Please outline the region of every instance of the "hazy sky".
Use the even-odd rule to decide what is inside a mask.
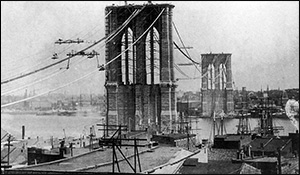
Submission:
[[[200,61],[200,54],[211,52],[216,53],[232,53],[232,67],[233,79],[237,88],[245,87],[249,90],[255,90],[266,89],[267,85],[272,89],[299,88],[299,1],[284,2],[271,1],[263,2],[232,2],[165,1],[151,1],[155,3],[170,3],[176,6],[173,11],[173,20],[186,46],[194,47],[188,51],[194,60]],[[78,1],[72,2],[68,1],[64,2],[37,2],[1,1],[1,81],[55,62],[51,57],[54,52],[61,52],[60,57],[65,58],[70,49],[79,50],[90,44],[76,45],[55,45],[54,43],[58,38],[69,39],[80,38],[91,42],[103,38],[105,33],[104,12],[105,7],[109,5],[124,5],[124,1],[100,1],[82,2]],[[70,69],[56,76],[56,72],[62,67],[66,67],[67,62],[63,64],[21,80],[15,81],[5,85],[1,85],[1,93],[20,87],[48,76],[52,76],[52,78],[32,86],[28,89],[36,89],[36,93],[41,93],[63,85],[84,75],[96,69],[97,63],[96,59],[85,59],[85,57],[77,57],[72,59]],[[78,93],[83,92],[104,93],[104,72],[98,72],[58,92]],[[199,90],[200,80],[183,80],[178,82],[178,90],[193,91]],[[181,69],[191,77],[198,77],[199,74],[192,65]],[[174,57],[175,63],[181,63],[188,62],[178,50],[174,50]],[[104,44],[92,48],[100,53],[99,63],[104,63]],[[176,43],[181,43],[174,29],[173,38]],[[140,4],[147,3],[147,1],[128,1],[128,3]],[[178,79],[184,77],[175,69],[175,75]],[[23,89],[17,93],[23,94],[25,90]]]

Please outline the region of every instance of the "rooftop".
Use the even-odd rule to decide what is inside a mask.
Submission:
[[[192,160],[187,159],[183,165],[179,170],[179,174],[223,174],[236,173],[236,172],[241,170],[243,164],[241,163],[236,163],[234,164],[230,162],[232,161],[226,161],[220,160],[222,161],[216,160],[212,160],[207,163],[198,163],[192,164],[186,163]]]

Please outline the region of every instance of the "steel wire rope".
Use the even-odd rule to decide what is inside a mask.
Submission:
[[[14,78],[8,79],[10,80],[1,81],[1,85],[9,82],[14,81],[21,78],[25,77],[38,72],[49,68],[50,67],[54,66],[58,64],[68,60],[69,59],[73,58],[74,56],[79,55],[79,53],[83,52],[91,48],[96,45],[102,41],[107,38],[107,39],[106,43],[110,42],[117,34],[116,33],[119,33],[122,29],[120,29],[121,28],[124,28],[124,24],[118,28],[120,31],[116,32],[116,30],[114,31],[108,37],[104,37],[99,40],[93,44],[78,52],[73,55],[56,62],[52,64],[46,66],[39,69],[22,75]],[[139,12],[136,13],[134,13],[129,17],[131,21],[134,15],[134,18]],[[126,23],[125,26],[129,23],[129,18],[128,20],[124,22]]]
[[[165,10],[164,8],[154,21],[148,28],[149,29],[145,30],[143,34],[139,37],[138,38],[136,41],[131,44],[128,48],[123,51],[124,52],[128,50],[142,38],[150,29],[158,19],[164,11]],[[109,64],[120,56],[122,53],[121,53],[118,55],[113,59],[106,63],[107,64]]]
[[[196,64],[200,65],[201,64],[191,59],[191,57],[184,44],[178,31],[174,22],[172,21],[174,28],[181,42],[181,43],[183,46],[188,55],[187,55],[179,48],[175,42],[174,43],[178,49],[179,49],[181,53],[185,55],[187,58],[193,62],[196,69],[201,73],[201,72],[195,64]]]
[[[204,77],[205,76],[207,76],[208,72],[208,71],[203,75],[198,77],[190,78],[191,79],[200,79]],[[181,78],[180,77],[180,79],[181,79]]]
[[[57,53],[60,54],[67,50],[68,49],[69,49],[75,45],[69,45],[65,47],[64,46],[63,50],[62,50]],[[83,30],[79,32],[71,37],[72,38],[76,37],[76,36],[78,37],[79,35],[85,31],[86,30]],[[89,30],[83,37],[86,37],[84,36],[88,35],[88,33],[94,30],[98,27],[98,25],[94,25],[96,26],[92,28],[94,29]],[[41,62],[36,65],[31,67],[31,68],[36,67],[41,64]],[[112,10],[106,15],[105,14],[105,19],[110,13],[111,15]],[[88,37],[89,38],[93,36],[94,34],[95,36],[95,32],[92,36]],[[30,69],[25,69],[28,70]],[[48,56],[47,58],[49,58]]]
[[[25,101],[35,98],[37,98],[38,97],[46,94],[60,89],[65,87],[78,81],[89,76],[99,70],[97,69],[93,71],[77,79],[76,79],[73,81],[61,86],[56,88],[42,93],[28,98],[17,101],[3,105],[0,106],[2,107],[0,108],[5,107],[19,103]]]
[[[82,36],[83,39],[89,32],[91,32],[96,29],[99,25],[95,25],[94,27]],[[83,30],[76,34],[71,37],[72,38],[76,38],[74,37],[79,36],[79,34],[82,34],[85,30],[84,28]],[[113,10],[110,10],[109,13],[104,16],[105,19],[108,15],[110,15],[112,11]]]
[[[176,69],[183,75],[189,78],[192,78],[186,74],[180,69],[176,63],[173,63],[173,64],[175,68]]]
[[[39,55],[45,51],[43,50],[41,50],[33,54],[30,54],[26,56],[21,57],[18,59],[23,59],[38,55]],[[8,60],[11,61],[12,64],[15,64],[19,62],[17,61],[16,61],[13,59]]]
[[[106,41],[106,43],[110,42],[113,38],[119,34],[127,25],[131,20],[132,19],[141,11],[146,7],[141,8],[143,9],[137,9],[139,10],[136,9],[130,17],[118,28],[119,31],[118,32],[114,32],[117,31],[117,30],[114,31],[113,37],[108,37]]]
[[[16,76],[20,74],[22,74],[27,71],[34,69],[34,68],[46,63],[46,62],[50,60],[48,59],[52,57],[50,56],[46,56],[48,57],[44,57],[41,59],[36,60],[37,63],[38,61],[38,63],[33,65],[33,66],[28,67],[20,72],[14,74],[9,76],[10,77],[5,78],[8,79],[9,79]],[[64,52],[68,49],[74,46],[70,45],[69,46],[65,46],[62,50],[57,53],[58,54],[60,54]],[[14,70],[11,71],[14,72],[15,72],[15,68]],[[19,70],[18,68],[17,70]],[[42,61],[39,61],[40,60]]]
[[[58,54],[60,54],[73,47],[75,45],[67,45],[69,46],[65,46],[62,50],[57,53]],[[72,38],[76,37],[77,36],[78,38],[79,34],[80,34],[84,32],[84,30],[81,31],[71,37]],[[89,30],[84,36],[85,36],[90,32],[94,30],[99,26],[97,24],[93,29]],[[105,16],[105,17],[109,15],[111,12],[111,11]],[[93,36],[95,33],[93,35],[89,37],[89,38]]]
[[[29,84],[27,84],[16,89],[13,89],[9,91],[2,93],[1,92],[1,96],[17,91],[18,91],[25,88],[29,86],[31,86],[40,82],[44,81],[53,77],[56,75],[66,72],[69,69],[64,69],[63,71],[59,71],[62,69],[59,69],[58,71],[53,74],[51,72],[51,75],[49,75],[41,79],[37,78],[40,79]],[[75,64],[77,64],[81,62],[86,60],[82,59],[80,60]]]
[[[87,40],[88,39],[95,35],[98,31],[96,31],[86,38],[85,38],[89,33],[94,31],[99,25],[95,25],[95,26],[81,37],[82,39],[82,40],[86,41],[87,43],[91,43],[92,42],[87,42]],[[104,18],[105,18],[111,14],[112,12],[112,10],[110,10],[109,13],[104,16]],[[84,30],[83,30],[78,34],[76,35],[78,36],[81,32],[82,34]],[[75,38],[76,36],[75,34],[72,38]],[[122,15],[124,13],[123,11]]]
[[[2,92],[5,91],[7,90],[5,89],[8,89],[12,91],[13,91],[15,90],[11,90],[10,84],[5,84],[9,87],[1,87]],[[14,84],[14,87],[19,86],[24,86],[21,84],[24,84],[24,82],[16,82],[18,83]],[[57,71],[57,70],[52,71],[52,69],[51,72],[47,73],[44,74],[49,74],[49,75],[54,73],[55,75]],[[70,65],[77,64],[78,60],[75,60],[75,62],[71,62]],[[40,79],[40,77],[36,77],[31,81],[36,81]],[[6,92],[3,94],[1,94],[1,96],[5,94],[8,93]],[[50,70],[50,69],[46,69],[48,70],[44,70],[46,71]],[[58,69],[60,70],[63,68]]]
[[[43,74],[36,74],[30,77],[25,77],[23,81],[16,81],[13,83],[5,84],[1,85],[1,93],[5,92],[6,94],[6,92],[19,87],[22,86],[23,86],[29,82],[36,81],[42,77],[40,76],[44,77],[42,76],[47,76],[53,74],[54,74],[58,71],[56,70],[55,70],[51,68],[52,69],[48,69],[43,72]]]
[[[1,92],[4,92],[0,94],[2,95],[0,96],[3,96],[11,93],[17,91],[21,90],[25,88],[33,85],[40,82],[48,79],[51,78],[56,75],[62,72],[58,71],[60,70],[57,71],[53,74],[52,72],[51,75],[47,75],[47,76],[41,79],[37,78],[35,79],[33,83],[27,84],[23,86],[11,90],[10,86],[8,89],[8,92],[5,88],[5,90],[1,88]],[[37,80],[38,79],[40,80]]]
[[[36,54],[32,54],[21,58],[27,58],[32,56],[37,55],[42,52],[45,52],[42,50],[40,52],[39,50]],[[31,67],[32,68],[37,66],[43,63],[41,62],[39,62],[39,63]],[[75,36],[78,35],[84,31],[83,29],[82,31],[77,34],[73,35]],[[70,45],[68,48],[68,46],[61,52],[59,53],[61,53],[70,47]],[[105,16],[105,17],[111,13],[111,11]],[[16,64],[18,62],[13,62],[13,64]],[[17,74],[22,74],[22,72],[21,72]],[[28,70],[30,69],[26,69],[26,71]],[[23,71],[25,71],[24,69]],[[15,70],[14,71],[15,73]]]
[[[187,55],[186,56],[186,52],[185,54],[181,49],[176,43],[177,42],[173,41],[174,44],[180,52],[194,64],[201,64],[197,62],[192,59]]]
[[[98,70],[99,69],[97,69],[93,71],[73,81],[59,87],[45,92],[34,96],[30,97],[17,101],[7,104],[3,105],[1,105],[1,108],[4,107],[10,106],[21,102],[36,98],[38,97],[46,94],[60,89],[65,87],[78,81],[84,78],[89,76]]]
[[[22,73],[34,68],[42,64],[46,64],[43,62],[45,62],[44,60],[48,61],[46,60],[49,60],[46,58],[52,58],[49,56],[45,57],[41,58],[43,59],[39,59],[35,61],[38,62],[38,63],[28,68],[28,66],[26,69],[22,70],[23,71],[15,74],[22,74]],[[62,53],[71,47],[73,46],[68,45],[70,46],[65,46],[62,51],[58,52],[58,54],[61,54]],[[9,77],[13,77],[17,75],[12,75]],[[38,52],[45,52],[42,50],[40,51]],[[28,57],[24,57],[24,58],[28,58],[29,56]],[[17,63],[16,61],[14,64]],[[15,72],[15,70],[12,71]],[[50,48],[49,50],[51,50]],[[17,70],[19,70],[18,68]],[[7,77],[6,79],[8,79]],[[41,60],[41,63],[40,61]]]
[[[174,44],[182,54],[190,60],[198,71],[201,73],[201,72],[198,68],[196,64],[201,64],[197,62],[196,62],[193,60],[187,55],[182,51],[176,43],[176,42],[173,41]]]
[[[114,36],[112,38],[112,35],[108,36],[107,39],[106,43],[110,42],[116,35],[117,37],[117,33],[118,35],[127,25],[136,15],[137,17],[137,13],[138,14],[146,7],[144,7],[141,9],[135,10],[131,16],[118,28],[118,31],[116,30],[112,32]]]
[[[178,69],[178,72],[185,76],[189,78],[192,78],[189,76],[185,73],[183,73],[185,72],[181,70],[179,66],[175,63],[173,63],[174,66],[177,71]],[[159,38],[156,33],[157,32],[153,32],[154,34],[155,40],[156,38],[155,43],[156,41],[159,45]]]
[[[135,10],[133,14],[129,17],[131,19],[128,19],[125,21],[127,26],[127,24],[128,24],[130,20],[136,16],[142,9],[138,9],[140,10]],[[62,51],[58,53],[61,53],[70,48],[71,47],[73,46],[68,46],[66,47],[65,47],[63,51]],[[108,42],[114,38],[116,36],[114,36],[110,38],[111,39],[106,42]],[[121,30],[118,32],[118,33],[124,28],[121,29],[120,28],[114,31],[115,32],[120,29]],[[109,15],[111,13],[110,11]],[[115,33],[111,33],[113,34]],[[110,36],[112,36],[111,34]],[[2,82],[1,83],[2,85]]]
[[[73,81],[61,86],[51,90],[45,92],[28,98],[17,101],[10,103],[2,105],[1,104],[1,108],[16,104],[21,102],[29,100],[46,94],[60,89],[65,87],[78,81],[89,76],[99,70],[97,69]],[[114,58],[105,64],[104,67],[116,60],[120,55],[131,47],[143,37],[154,24],[158,19],[164,11],[165,10],[164,8],[154,21],[144,33],[133,43],[125,50],[118,55]]]
[[[17,62],[11,65],[20,65],[18,66],[14,66],[14,69],[10,70],[6,70],[5,73],[7,76],[3,79],[9,79],[13,77],[18,76],[23,73],[38,66],[42,64],[45,64],[45,60],[47,58],[42,58],[44,61],[44,62],[37,60],[34,62],[38,62],[32,66],[28,67],[27,66],[24,70],[23,68],[25,67],[21,64],[19,63],[21,62]],[[16,72],[17,71],[19,72]]]
[[[179,80],[194,80],[202,78],[200,77],[195,77],[191,78],[176,78]]]
[[[92,29],[86,32],[83,36],[84,37],[90,32],[94,30],[99,26],[97,25],[95,25]],[[84,28],[83,30],[72,36],[71,38],[75,38],[77,35],[77,39],[79,35],[85,31]],[[57,54],[59,54],[65,51],[71,47],[73,46],[71,45],[64,47],[64,50],[61,51]],[[109,15],[111,14],[112,10],[106,15],[105,15],[104,19],[105,18]]]
[[[188,56],[191,57],[184,44],[179,33],[175,24],[174,21],[172,21],[174,28],[179,38],[181,43],[183,46]]]

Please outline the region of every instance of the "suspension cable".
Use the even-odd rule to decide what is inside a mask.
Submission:
[[[181,50],[181,48],[177,45],[175,41],[173,41],[173,42],[176,47],[177,49],[178,47],[178,49],[185,57],[189,59],[192,63],[200,65],[198,64],[201,64],[197,62],[192,59]]]
[[[2,105],[0,106],[2,107],[0,108],[5,107],[19,103],[25,101],[35,98],[37,98],[38,97],[46,94],[60,89],[67,86],[80,80],[89,76],[99,70],[97,69],[93,71],[73,81],[61,86],[51,90],[45,92],[31,97],[28,97],[28,98],[13,102],[8,104]]]
[[[10,90],[10,91],[5,92],[1,94],[1,96],[17,91],[25,88],[29,86],[31,86],[40,82],[44,81],[53,77],[56,75],[63,73],[67,71],[67,69],[65,69],[62,71],[58,70],[58,71],[53,74],[52,74],[49,76],[47,76],[43,78],[29,84],[27,84],[18,88]],[[84,61],[83,59],[81,60],[77,63],[76,64],[80,63],[80,62]]]
[[[181,43],[183,46],[187,54],[187,55],[181,50],[175,42],[174,41],[175,46],[179,49],[181,53],[187,57],[187,58],[193,62],[196,69],[201,73],[201,72],[195,64],[196,64],[200,65],[201,64],[191,59],[191,57],[184,44],[178,31],[174,22],[172,21],[174,28],[181,42]]]
[[[1,108],[9,106],[25,101],[35,98],[60,89],[65,87],[82,79],[89,76],[99,70],[97,69],[93,71],[73,81],[59,87],[45,92],[37,95],[36,96],[28,97],[28,98],[17,101],[10,103],[2,105],[1,104]],[[117,59],[120,55],[126,51],[139,41],[150,29],[158,19],[164,11],[165,10],[164,8],[154,21],[144,33],[133,43],[125,50],[121,52],[121,53],[111,60],[105,64],[104,63],[104,67],[110,64]]]
[[[106,37],[104,37],[102,38],[93,44],[82,50],[76,53],[75,54],[61,60],[54,63],[41,68],[34,71],[30,72],[26,74],[24,74],[14,78],[1,82],[1,85],[4,84],[8,83],[12,81],[14,81],[18,79],[26,77],[30,75],[41,71],[54,66],[58,64],[68,60],[68,59],[72,58],[80,53],[85,51],[91,48],[99,43],[105,39],[106,39]],[[141,11],[139,10],[134,12],[128,19],[131,19],[126,21],[125,21],[122,26],[121,26],[116,30],[110,34],[107,38],[107,42],[111,41],[124,27],[126,25]],[[118,32],[116,31],[119,30]]]
[[[165,10],[164,8],[153,22],[148,28],[149,29],[145,30],[143,34],[133,43],[126,49],[122,52],[124,52],[128,50],[140,40],[151,28],[161,15],[164,11]],[[120,56],[121,56],[122,53],[121,53],[118,55],[113,59],[106,63],[107,66],[109,64],[118,58]]]
[[[178,31],[176,26],[174,22],[172,21],[174,28],[181,42],[181,43],[183,46],[188,56],[191,57],[184,44]]]
[[[192,78],[186,74],[180,69],[176,63],[173,63],[174,67],[183,75],[189,78]]]

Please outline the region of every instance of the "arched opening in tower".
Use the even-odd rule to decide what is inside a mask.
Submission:
[[[130,47],[129,46],[134,42],[133,39],[133,33],[131,29],[129,27],[124,33],[122,37],[121,44],[122,42],[121,50],[122,56],[121,54],[122,60],[122,68],[121,66],[122,72],[122,82],[127,85],[129,84],[133,84],[134,82],[134,60],[133,47],[135,46]],[[125,51],[128,47],[130,48],[126,51]]]
[[[208,89],[215,89],[215,82],[216,84],[215,79],[215,69],[213,64],[209,64],[208,69]]]
[[[220,84],[219,82],[220,88],[222,90],[226,88],[226,81],[227,83],[226,74],[226,69],[225,64],[220,64],[219,68],[220,72],[219,70],[220,76],[220,80],[219,78]]]
[[[146,46],[145,44],[146,50],[146,64],[147,80],[147,84],[156,84],[160,83],[160,58],[159,41],[160,37],[158,31],[153,27],[148,33],[146,37]]]

